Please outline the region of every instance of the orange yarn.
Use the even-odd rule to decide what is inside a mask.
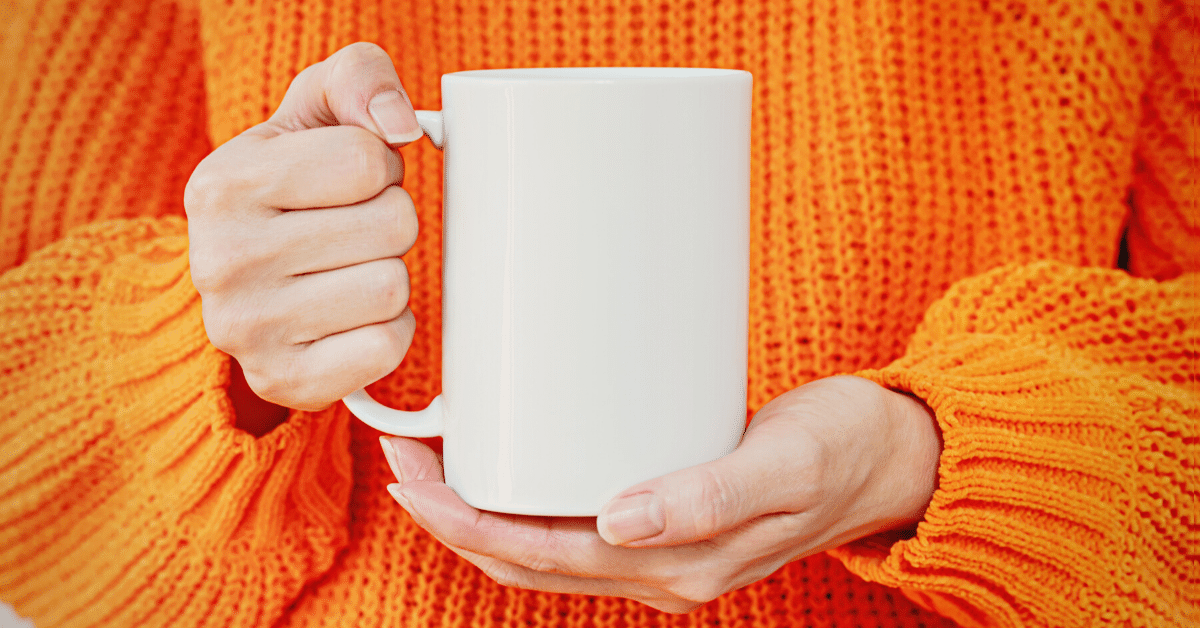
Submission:
[[[85,3],[48,0],[16,9],[0,69],[0,481],[0,596],[40,626],[351,626],[952,625],[990,624],[1011,626],[1194,625],[1200,622],[1200,577],[1196,575],[1197,274],[1161,283],[1113,271],[1125,224],[1131,270],[1163,280],[1200,269],[1194,83],[1195,7],[1180,2],[794,1],[483,0],[374,2],[213,0]],[[945,440],[938,491],[915,536],[880,535],[789,564],[768,578],[677,618],[622,599],[543,594],[500,587],[420,530],[383,490],[391,479],[373,431],[351,420],[341,404],[319,413],[293,412],[286,423],[258,440],[232,427],[226,357],[208,344],[188,274],[181,191],[195,164],[214,147],[269,115],[299,70],[360,39],[387,48],[416,107],[438,109],[440,74],[463,69],[530,66],[643,65],[736,67],[754,73],[751,308],[749,410],[810,379],[852,370],[925,399],[936,412]],[[441,156],[424,141],[403,150],[423,232],[407,259],[419,332],[402,366],[372,390],[397,407],[422,407],[440,388]]]

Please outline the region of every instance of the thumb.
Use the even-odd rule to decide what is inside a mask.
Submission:
[[[264,126],[270,135],[327,126],[352,125],[367,129],[392,146],[401,146],[420,138],[422,134],[410,102],[387,52],[374,43],[360,42],[342,48],[326,59],[305,69],[292,82],[281,104]]]
[[[809,469],[813,468],[814,458],[803,453],[806,448],[795,436],[780,438],[780,430],[751,428],[735,451],[715,461],[678,471],[632,487],[605,505],[597,520],[598,533],[610,544],[637,547],[677,545],[707,539],[738,526],[753,518],[770,513],[799,510],[803,506],[804,486],[811,486]]]

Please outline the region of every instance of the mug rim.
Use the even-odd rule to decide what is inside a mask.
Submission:
[[[567,67],[486,69],[462,71],[445,74],[443,78],[468,79],[473,81],[514,82],[555,82],[604,83],[638,81],[705,79],[749,75],[748,71],[736,69],[693,67],[662,67],[641,66],[637,67]]]

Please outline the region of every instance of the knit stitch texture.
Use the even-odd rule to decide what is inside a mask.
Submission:
[[[1200,269],[1195,3],[1167,1],[732,0],[727,2],[610,0],[110,0],[17,2],[0,45],[0,563],[0,597],[40,626],[563,626],[1179,626],[1200,624],[1197,522],[1197,273]],[[680,617],[623,599],[549,594],[500,587],[416,526],[383,488],[392,480],[374,431],[352,419],[340,403],[322,412],[292,412],[286,423],[259,439],[237,429],[227,395],[229,358],[208,344],[189,272],[181,192],[193,168],[213,148],[270,115],[298,71],[364,39],[387,49],[416,108],[439,109],[442,73],[481,68],[559,66],[701,66],[739,68],[754,74],[749,412],[810,379],[851,371],[923,398],[935,411],[944,441],[938,490],[916,533],[877,535],[801,561]],[[406,257],[419,333],[402,365],[371,392],[396,408],[422,408],[440,389],[442,156],[424,140],[405,148],[406,185],[418,208],[422,236]]]

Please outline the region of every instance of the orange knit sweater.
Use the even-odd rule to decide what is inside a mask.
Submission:
[[[687,0],[319,0],[46,0],[17,6],[3,37],[0,97],[0,597],[41,626],[590,626],[944,626],[1200,625],[1200,576],[1197,571],[1197,274],[1200,264],[1197,170],[1196,3],[1143,0],[1008,2],[981,0]],[[268,116],[298,71],[356,40],[376,41],[390,52],[416,107],[438,109],[440,74],[473,68],[596,65],[717,66],[754,73],[751,306],[749,410],[810,379],[853,370],[927,400],[945,440],[938,490],[916,534],[876,536],[787,565],[766,579],[676,618],[621,599],[546,594],[500,587],[419,529],[383,489],[392,480],[373,431],[350,418],[342,404],[317,413],[298,412],[261,439],[237,430],[226,391],[229,359],[208,344],[188,269],[182,189],[194,165],[212,148]],[[372,390],[395,407],[422,407],[440,388],[441,155],[423,141],[404,150],[423,234],[407,260],[419,333],[403,365]]]

